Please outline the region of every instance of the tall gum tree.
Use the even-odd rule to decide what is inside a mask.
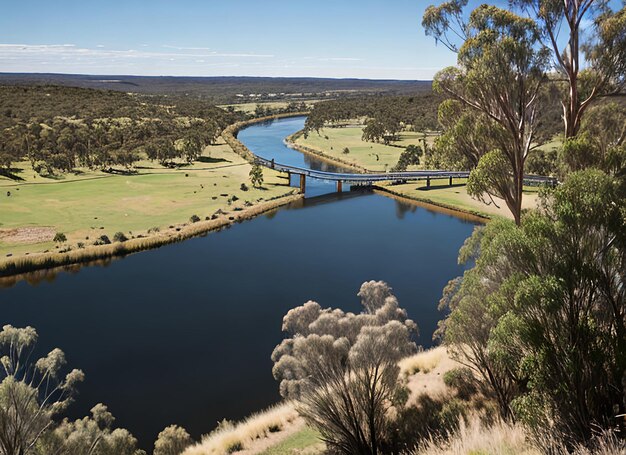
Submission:
[[[565,139],[576,136],[580,130],[583,115],[596,99],[601,96],[619,93],[626,81],[626,2],[622,2],[622,8],[616,11],[611,8],[608,0],[511,0],[511,4],[537,23],[541,34],[542,42],[551,49],[557,84],[561,87]]]
[[[422,22],[427,34],[446,45],[450,49],[458,53],[457,66],[444,69],[434,77],[434,90],[444,93],[463,104],[481,125],[482,129],[489,138],[490,150],[485,150],[476,168],[469,177],[468,193],[488,203],[495,203],[495,197],[503,199],[516,222],[520,224],[523,191],[524,163],[531,149],[536,146],[536,131],[541,87],[545,80],[549,59],[549,51],[541,43],[539,30],[533,20],[491,5],[483,5],[472,11],[466,21],[463,12],[468,0],[454,0],[427,8]]]

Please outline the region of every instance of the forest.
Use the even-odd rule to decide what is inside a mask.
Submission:
[[[171,165],[177,159],[190,162],[200,155],[204,146],[213,143],[224,127],[240,118],[241,114],[226,111],[206,103],[182,97],[152,96],[135,95],[119,92],[57,86],[0,86],[0,167],[5,175],[12,175],[12,164],[27,159],[36,172],[46,176],[61,172],[69,172],[78,166],[94,169],[107,169],[114,165],[130,169],[135,162],[144,157],[157,161],[163,165]]]

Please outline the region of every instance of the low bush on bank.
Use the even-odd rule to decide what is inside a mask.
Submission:
[[[128,238],[124,233],[120,231],[115,233],[113,239],[116,242],[124,242],[128,240]]]

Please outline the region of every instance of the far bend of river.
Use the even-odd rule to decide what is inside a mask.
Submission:
[[[79,387],[79,397],[68,413],[73,419],[85,415],[98,401],[106,404],[117,419],[116,425],[129,429],[148,450],[160,430],[173,423],[182,425],[196,438],[212,430],[221,418],[240,419],[279,400],[278,387],[272,376],[270,354],[282,338],[281,325],[283,315],[290,309],[311,299],[321,304],[359,312],[357,292],[362,282],[373,279],[387,281],[420,329],[419,343],[428,347],[440,316],[436,306],[446,282],[464,271],[457,263],[458,249],[473,230],[474,224],[448,215],[402,203],[373,193],[348,192],[315,197],[221,231],[112,261],[108,266],[84,266],[77,273],[59,272],[34,285],[22,280],[12,287],[0,289],[0,325],[32,326],[40,332],[39,351],[58,347],[65,351],[70,367],[83,369],[87,380]],[[239,137],[254,153],[289,164],[327,167],[283,146],[283,138],[303,127],[302,116],[252,126],[240,132]],[[334,191],[334,184],[306,181],[312,194]]]

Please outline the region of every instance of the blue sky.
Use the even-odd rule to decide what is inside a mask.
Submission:
[[[299,76],[413,79],[431,79],[436,71],[455,62],[455,56],[442,45],[436,46],[432,38],[426,37],[420,23],[426,5],[442,0],[203,0],[154,0],[148,1],[122,0],[5,0],[2,5],[0,19],[0,72],[54,72],[61,73],[199,76]],[[506,5],[506,0],[495,0]]]
[[[431,79],[436,70],[454,63],[455,57],[442,46],[436,46],[431,38],[426,37],[420,25],[422,13],[429,2],[422,0],[363,0],[357,1],[299,0],[177,0],[127,1],[22,0],[3,2],[0,18],[0,72],[53,72],[95,74],[178,75],[205,76],[229,75],[346,77],[412,79]]]

